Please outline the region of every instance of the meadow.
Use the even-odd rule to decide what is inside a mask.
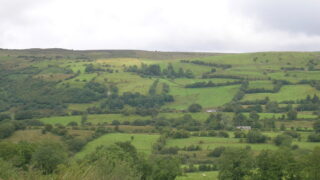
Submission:
[[[115,133],[113,134],[107,134],[96,139],[90,142],[78,153],[75,156],[76,159],[82,158],[88,154],[92,153],[98,147],[102,145],[106,145],[107,146],[113,144],[117,142],[125,142],[129,141],[130,142],[136,147],[139,152],[144,153],[147,155],[151,154],[152,149],[152,145],[159,137],[159,135],[155,134],[131,134],[119,133]]]

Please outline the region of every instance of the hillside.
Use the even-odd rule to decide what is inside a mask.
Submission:
[[[211,156],[210,152],[221,146],[225,148],[244,148],[249,146],[254,155],[266,150],[276,151],[280,145],[275,144],[275,138],[285,133],[292,132],[289,148],[295,153],[299,154],[297,149],[309,151],[320,145],[320,136],[315,125],[320,116],[320,52],[268,52],[231,54],[213,53],[169,52],[130,50],[94,50],[78,51],[59,49],[42,49],[10,50],[0,49],[0,140],[0,147],[5,143],[16,143],[22,140],[31,143],[38,143],[45,139],[51,139],[67,147],[70,159],[81,159],[92,153],[101,145],[109,146],[119,141],[130,141],[138,151],[147,155],[174,155],[183,162],[181,166],[185,176],[180,176],[179,179],[197,179],[202,174],[194,171],[208,171],[208,178],[217,177],[219,167],[218,156]],[[248,126],[265,136],[263,142],[251,142],[247,139],[251,131],[238,131],[239,126]],[[79,140],[81,145],[71,143]],[[0,161],[2,155],[0,149]]]

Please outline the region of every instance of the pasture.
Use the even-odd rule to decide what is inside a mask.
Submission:
[[[151,154],[153,142],[154,144],[159,137],[159,135],[155,134],[130,134],[118,133],[114,133],[112,134],[107,134],[100,137],[90,142],[78,153],[75,156],[76,159],[82,158],[86,155],[91,153],[92,152],[98,147],[102,145],[107,145],[105,146],[111,145],[117,142],[124,142],[128,141],[132,143],[137,149],[140,152],[147,154]]]

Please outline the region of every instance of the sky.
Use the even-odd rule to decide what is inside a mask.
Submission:
[[[167,51],[236,52],[281,51],[320,51],[320,0],[314,0],[178,0],[0,0],[0,48],[13,49],[40,48],[61,48],[81,50],[90,49],[133,49]]]

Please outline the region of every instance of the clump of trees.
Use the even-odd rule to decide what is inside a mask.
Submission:
[[[197,112],[201,112],[202,108],[203,107],[199,104],[192,104],[188,107],[188,111],[193,113]]]
[[[188,69],[186,70],[182,69],[184,68],[180,68],[178,69],[180,70],[176,71],[171,63],[168,64],[167,68],[166,68],[162,70],[159,64],[152,64],[150,65],[142,63],[141,66],[142,67],[139,67],[136,65],[125,67],[125,71],[128,72],[133,72],[138,74],[142,76],[154,76],[158,77],[177,78],[193,78],[195,77],[192,71]]]
[[[247,137],[247,142],[250,143],[265,143],[267,141],[268,137],[264,135],[260,132],[255,130],[252,130],[248,132]]]
[[[219,159],[220,164],[219,169],[219,179],[260,179],[264,180],[273,179],[319,179],[320,175],[318,172],[319,168],[320,148],[316,148],[310,153],[306,155],[299,155],[299,157],[295,154],[289,149],[283,148],[275,151],[267,150],[263,150],[258,156],[254,156],[250,149],[251,148],[240,149],[242,148],[226,148]]]
[[[309,135],[308,138],[309,141],[312,142],[320,142],[320,120],[316,121],[313,125],[314,133]]]
[[[93,152],[75,162],[69,161],[67,149],[62,144],[51,142],[42,142],[38,144],[20,143],[16,144],[5,142],[0,142],[0,178],[5,179],[60,179],[147,179],[153,179],[160,180],[164,179],[173,180],[179,175],[181,174],[180,162],[176,157],[165,155],[154,155],[148,158],[141,156],[130,142],[118,142],[113,145],[107,146],[102,146],[98,148]]]
[[[218,68],[227,69],[232,67],[232,65],[228,64],[220,64],[209,62],[202,61],[198,60],[180,60],[181,63],[189,63],[199,65],[214,67]]]
[[[224,86],[233,85],[242,84],[242,81],[236,81],[221,83],[214,83],[211,81],[207,81],[209,82],[197,82],[190,84],[185,85],[185,88],[200,88],[215,87]]]

